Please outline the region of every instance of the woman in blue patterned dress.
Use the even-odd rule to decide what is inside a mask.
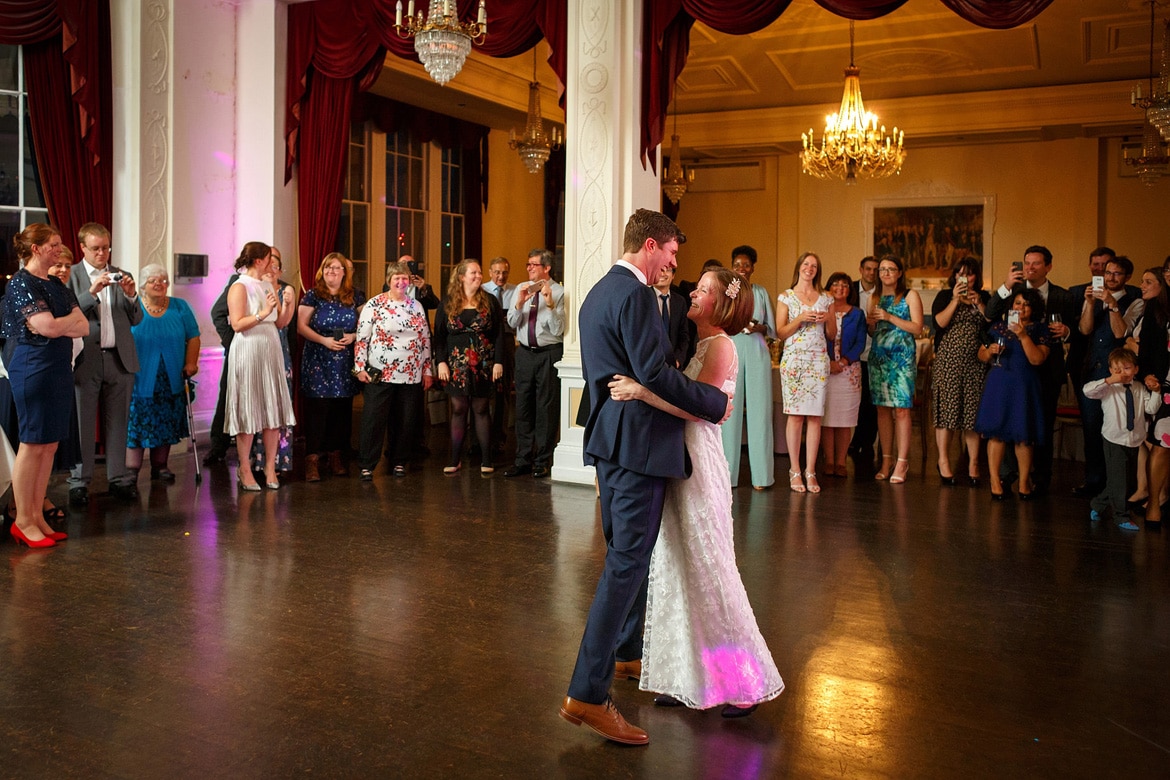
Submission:
[[[14,539],[31,547],[51,547],[68,535],[53,531],[41,512],[57,444],[69,436],[69,415],[61,412],[70,409],[73,390],[71,363],[73,338],[86,336],[90,327],[73,293],[47,271],[55,264],[62,246],[60,233],[48,225],[34,222],[14,237],[13,244],[23,267],[9,280],[0,314],[0,333],[15,344],[7,369],[17,410],[21,445],[14,461],[12,480],[17,515],[9,530]]]
[[[424,392],[432,385],[431,342],[426,313],[421,303],[407,294],[411,281],[409,267],[404,263],[390,263],[387,268],[388,290],[366,302],[359,319],[354,361],[354,369],[358,380],[365,384],[363,411],[360,426],[360,477],[362,481],[372,480],[373,471],[381,457],[389,426],[389,448],[394,477],[405,477],[411,451],[419,436],[422,418],[414,412],[422,404]]]
[[[786,440],[791,466],[789,473],[791,491],[800,493],[807,492],[820,493],[820,487],[816,477],[815,466],[820,446],[821,424],[824,412],[829,372],[829,362],[825,337],[826,314],[832,301],[821,286],[821,264],[818,256],[809,251],[798,257],[791,288],[778,297],[776,311],[776,336],[784,341],[780,372],[786,425]],[[801,440],[806,428],[804,481],[802,481],[800,457]]]
[[[330,472],[340,477],[348,473],[341,454],[350,448],[353,396],[360,392],[360,384],[353,374],[353,353],[359,312],[365,301],[364,292],[354,289],[352,265],[344,255],[334,252],[325,256],[318,270],[314,288],[306,292],[299,305],[297,333],[305,340],[301,363],[302,417],[306,441],[306,481],[319,481],[319,456],[328,452]]]
[[[1020,474],[1020,497],[1025,500],[1031,496],[1031,488],[1023,490],[1030,478],[1033,446],[1044,443],[1047,434],[1041,394],[1040,366],[1046,361],[1049,350],[1044,301],[1038,290],[1017,288],[1013,293],[1008,321],[999,320],[989,328],[988,343],[979,348],[979,360],[993,365],[987,376],[974,430],[988,439],[988,468],[993,499],[1002,501],[1006,492],[1000,478],[1000,469],[1008,443],[1013,443]]]
[[[438,379],[444,383],[451,403],[450,431],[451,441],[449,463],[443,470],[447,475],[460,471],[463,445],[467,425],[469,408],[474,417],[474,427],[483,457],[481,473],[492,474],[489,403],[496,383],[503,375],[503,366],[498,356],[502,355],[502,340],[505,336],[502,311],[496,298],[482,290],[482,270],[477,260],[467,259],[458,265],[451,275],[444,304],[436,318],[433,347]]]
[[[882,452],[882,466],[874,479],[903,483],[908,472],[911,431],[911,413],[917,370],[917,360],[914,339],[923,331],[923,310],[920,296],[906,286],[902,261],[898,257],[887,255],[879,261],[879,288],[871,298],[871,307],[867,315],[872,342],[869,360],[870,391],[877,411],[879,436]],[[897,462],[891,472],[890,461],[894,460],[895,437]]]
[[[150,448],[151,479],[172,484],[176,476],[167,469],[167,460],[172,445],[189,436],[187,421],[184,379],[197,374],[200,348],[199,328],[192,311],[184,300],[168,296],[170,281],[166,270],[159,264],[150,264],[140,269],[143,280],[139,298],[144,314],[140,323],[131,328],[140,365],[131,395],[127,435],[126,466],[136,477],[143,463],[144,449]]]

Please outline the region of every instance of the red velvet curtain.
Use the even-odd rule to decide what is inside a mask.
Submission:
[[[77,230],[86,221],[112,222],[112,92],[109,0],[0,0],[0,43],[22,46],[34,149],[51,220],[60,231],[67,244],[75,246]]]
[[[643,40],[642,81],[643,85],[641,151],[643,165],[653,164],[653,153],[665,136],[665,121],[675,82],[686,63],[690,28],[696,20],[722,32],[733,34],[746,34],[760,30],[772,23],[787,9],[792,0],[646,0]],[[997,29],[1007,29],[1030,21],[1051,4],[1052,0],[939,0],[947,7],[964,19],[978,26]],[[907,0],[814,0],[818,5],[836,15],[855,20],[867,20],[886,15],[902,6]]]

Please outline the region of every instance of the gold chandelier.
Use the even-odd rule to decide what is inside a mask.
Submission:
[[[425,19],[421,10],[415,15],[415,0],[409,0],[406,21],[404,25],[402,1],[398,0],[395,7],[395,30],[401,39],[414,38],[414,48],[425,69],[438,84],[444,85],[460,72],[471,49],[472,43],[482,43],[487,33],[485,0],[479,1],[477,21],[464,23],[459,21],[456,0],[430,0],[428,14]]]
[[[842,179],[849,185],[860,179],[882,178],[899,173],[906,156],[903,146],[904,134],[894,127],[892,134],[888,136],[884,124],[879,127],[877,115],[865,111],[862,99],[859,75],[860,69],[854,65],[854,22],[850,21],[850,64],[845,70],[845,86],[839,112],[828,117],[821,145],[816,147],[813,129],[802,135],[803,149],[800,155],[803,173],[822,179]]]
[[[1169,173],[1170,159],[1166,152],[1166,141],[1170,140],[1170,19],[1164,24],[1160,69],[1157,83],[1154,78],[1155,3],[1151,0],[1148,94],[1143,95],[1140,81],[1131,92],[1131,105],[1142,110],[1144,114],[1142,153],[1132,158],[1127,151],[1124,156],[1126,164],[1134,168],[1140,180],[1147,186],[1154,186],[1161,177]]]
[[[528,171],[534,174],[539,172],[550,157],[551,150],[560,148],[563,142],[563,137],[560,131],[555,125],[546,133],[540,105],[540,85],[536,78],[537,50],[533,48],[533,78],[529,85],[529,102],[525,130],[518,138],[515,130],[511,130],[509,147],[516,150]]]
[[[689,183],[694,181],[694,171],[684,169],[680,150],[679,137],[677,130],[677,103],[674,114],[674,128],[671,139],[670,162],[668,169],[664,173],[662,190],[672,204],[677,205],[682,196],[686,193]]]

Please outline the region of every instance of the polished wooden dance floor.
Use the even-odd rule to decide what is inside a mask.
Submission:
[[[18,778],[552,777],[733,778],[1170,777],[1170,556],[1165,532],[1124,533],[1111,524],[1090,525],[1086,503],[1068,495],[1079,468],[1068,463],[1053,499],[991,503],[987,489],[944,488],[916,462],[905,486],[828,478],[820,496],[796,496],[784,488],[736,491],[736,538],[743,578],[788,690],[749,718],[730,722],[711,712],[659,708],[631,682],[615,683],[613,697],[630,720],[650,731],[649,747],[612,745],[558,717],[604,548],[592,489],[467,470],[445,479],[439,455],[405,479],[334,479],[257,494],[238,493],[228,467],[212,467],[197,490],[190,456],[175,456],[176,486],[139,484],[143,495],[134,506],[103,497],[68,519],[69,541],[53,551],[29,552],[5,540],[0,590],[0,776]]]

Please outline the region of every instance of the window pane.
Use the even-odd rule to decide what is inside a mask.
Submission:
[[[18,100],[16,96],[2,96],[0,100],[0,206],[19,206],[19,177],[21,153],[19,135]]]
[[[46,205],[40,183],[31,140],[32,136],[30,120],[26,110],[24,118],[24,147],[23,152],[24,206],[38,208]]]
[[[0,90],[18,91],[18,65],[19,47],[11,45],[0,45]]]
[[[347,199],[358,201],[366,200],[365,171],[365,150],[364,146],[352,144],[349,147],[349,155]]]
[[[0,210],[0,241],[4,248],[4,264],[0,271],[7,276],[16,272],[18,265],[13,239],[22,230],[20,212],[14,211]]]
[[[341,211],[335,249],[348,257],[350,253],[351,236],[350,215],[352,205],[344,202],[341,205]]]
[[[354,273],[353,282],[355,289],[360,290],[369,297],[371,292],[368,286],[368,264],[364,262],[354,262]]]
[[[364,260],[368,259],[368,204],[352,204],[351,208],[352,220],[350,251],[346,255],[351,259],[357,259]]]
[[[420,209],[425,208],[425,193],[423,160],[419,158],[411,158],[410,179],[410,191],[408,204],[411,208]]]
[[[395,156],[395,177],[394,204],[403,207],[407,207],[411,206],[408,194],[409,190],[409,159],[401,156]]]
[[[451,235],[451,246],[452,258],[456,264],[464,259],[463,232],[463,217],[455,214],[452,218]]]

